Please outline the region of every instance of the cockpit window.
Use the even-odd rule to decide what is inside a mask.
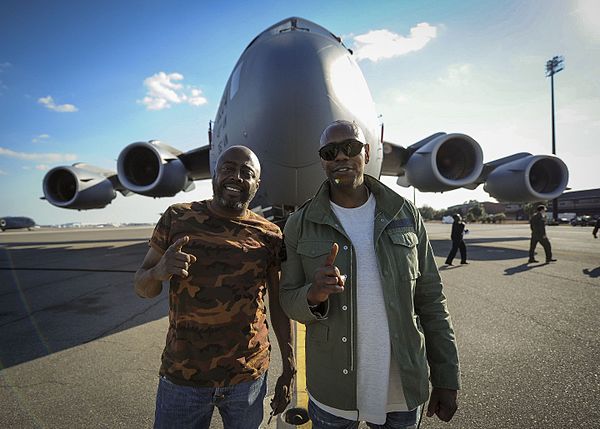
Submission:
[[[307,31],[315,34],[319,34],[332,39],[340,43],[341,43],[341,39],[319,25],[305,19],[293,17],[281,21],[264,31],[252,40],[246,48],[246,50],[258,40],[267,37],[275,36],[279,34],[291,31]]]

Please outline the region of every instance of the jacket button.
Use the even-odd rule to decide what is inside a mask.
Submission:
[[[347,342],[347,338],[346,337],[342,337],[341,340],[342,342],[346,343]]]
[[[341,307],[343,311],[347,311],[347,308],[349,308],[345,305],[344,305]]]
[[[343,371],[342,371],[344,375],[347,375],[348,374],[348,370],[347,369],[343,369]]]
[[[348,250],[348,246],[346,245],[344,245],[343,248],[343,250]]]

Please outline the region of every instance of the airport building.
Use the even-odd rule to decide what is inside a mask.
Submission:
[[[558,212],[560,217],[563,214],[567,214],[571,217],[588,215],[596,218],[600,217],[600,188],[585,190],[564,192],[558,199]],[[528,215],[525,209],[525,204],[521,203],[500,203],[487,201],[481,203],[487,214],[492,214],[504,213],[507,219],[516,220],[523,220],[528,219]],[[470,208],[470,204],[460,204],[448,208],[449,211],[466,214]],[[548,200],[548,210],[552,211],[552,202]]]

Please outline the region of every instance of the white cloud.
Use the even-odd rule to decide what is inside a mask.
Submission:
[[[0,156],[12,158],[29,161],[38,161],[52,163],[73,161],[77,159],[77,155],[73,154],[49,153],[34,153],[16,152],[12,150],[0,147]]]
[[[0,175],[8,175],[8,173],[6,171],[2,170],[0,170]]]
[[[428,42],[437,36],[437,28],[427,23],[419,23],[417,26],[410,29],[410,35],[407,37],[396,34],[385,29],[377,30],[373,30],[361,35],[354,36],[355,47],[353,52],[358,60],[368,59],[374,62],[402,55],[422,49]]]
[[[147,95],[142,99],[137,102],[146,105],[147,110],[160,110],[171,107],[174,104],[186,103],[195,106],[199,106],[207,103],[207,99],[202,96],[202,91],[196,87],[190,86],[184,87],[180,82],[185,78],[179,73],[173,73],[167,74],[162,71],[149,77],[144,80],[144,85],[147,89]]]
[[[47,97],[43,97],[38,99],[38,103],[44,105],[47,109],[58,112],[77,112],[78,108],[72,104],[68,104],[56,105],[54,101],[53,97],[48,95]]]
[[[42,171],[50,170],[49,169],[50,167],[48,165],[44,164],[39,164],[35,166],[35,169]]]
[[[47,134],[41,134],[36,137],[35,136],[32,140],[33,143],[38,143],[43,141],[49,138],[50,136]]]
[[[454,87],[468,84],[470,80],[472,68],[470,64],[455,64],[448,67],[446,76],[438,79],[439,82],[445,85]]]

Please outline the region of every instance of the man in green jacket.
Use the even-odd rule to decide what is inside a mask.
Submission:
[[[354,122],[336,121],[328,126],[321,135],[319,155],[327,178],[315,196],[289,218],[284,230],[287,259],[283,264],[280,297],[282,308],[290,317],[306,325],[306,372],[309,397],[309,412],[314,428],[356,428],[359,421],[366,421],[370,427],[409,428],[416,424],[419,408],[430,398],[427,413],[449,422],[457,408],[457,393],[460,383],[458,356],[455,338],[440,277],[421,217],[414,206],[374,178],[364,174],[365,164],[369,162],[369,147],[360,128]],[[429,381],[433,387],[429,398]]]

